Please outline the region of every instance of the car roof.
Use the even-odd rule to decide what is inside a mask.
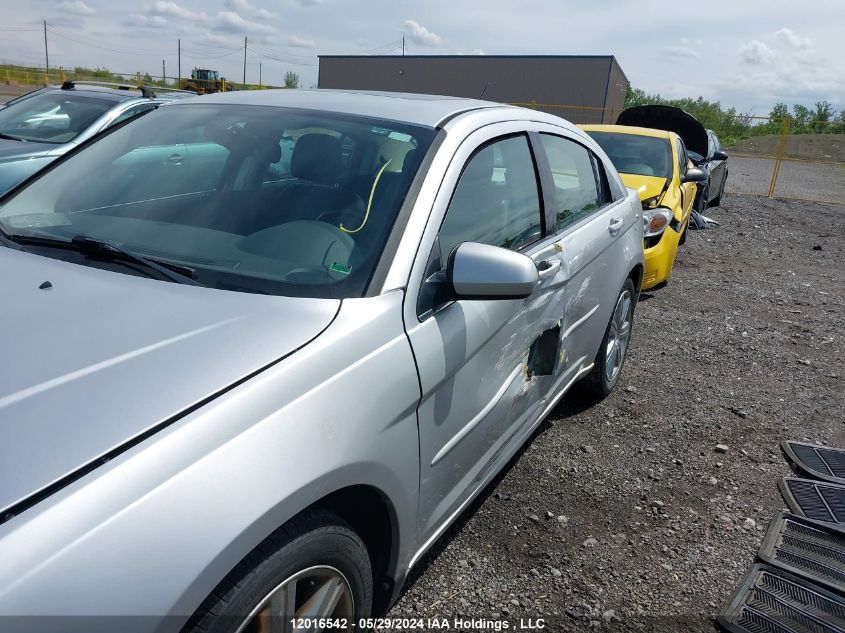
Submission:
[[[269,106],[308,109],[373,117],[432,127],[438,127],[450,118],[467,111],[498,107],[513,107],[493,102],[459,97],[370,91],[309,89],[269,89],[271,90],[237,91],[211,94],[179,100],[178,106],[203,103]]]
[[[664,130],[632,126],[601,124],[582,124],[578,126],[586,132],[608,132],[670,139],[675,133]]]

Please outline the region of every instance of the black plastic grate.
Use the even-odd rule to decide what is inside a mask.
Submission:
[[[724,611],[716,618],[721,627],[733,633],[845,633],[845,599],[806,580],[782,570],[766,565],[756,564],[750,568],[740,586],[731,598]]]
[[[845,531],[833,524],[820,522],[796,515],[784,512],[775,517],[770,524],[759,553],[759,558],[768,563],[809,579],[840,592],[845,592]]]
[[[797,514],[816,520],[845,525],[845,487],[815,480],[804,479],[793,477],[784,477],[778,485],[783,496],[791,510]]]
[[[788,459],[794,463],[798,468],[813,477],[832,483],[845,485],[845,449],[831,448],[802,442],[784,441],[781,446]]]

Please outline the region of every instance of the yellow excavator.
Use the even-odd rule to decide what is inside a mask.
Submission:
[[[180,79],[180,89],[196,92],[198,94],[204,94],[230,91],[234,89],[231,83],[227,81],[224,77],[220,77],[218,71],[199,68],[194,68],[191,73],[191,78]]]

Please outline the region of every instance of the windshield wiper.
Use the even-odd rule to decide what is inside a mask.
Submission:
[[[192,278],[193,271],[189,267],[177,266],[182,272],[178,272],[170,268],[171,264],[162,263],[135,253],[109,241],[78,235],[69,240],[51,237],[20,235],[7,235],[6,239],[18,245],[23,244],[63,248],[74,250],[93,257],[109,260],[132,262],[153,270],[167,279],[174,282],[189,285],[203,286],[204,285]]]
[[[7,247],[12,249],[25,251],[26,249],[21,245],[17,242],[11,238],[12,237],[0,228],[0,244]]]

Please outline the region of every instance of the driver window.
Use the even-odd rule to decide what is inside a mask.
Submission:
[[[519,251],[542,237],[541,207],[535,167],[526,136],[521,135],[495,141],[481,147],[466,164],[455,189],[439,234],[439,258],[435,252],[433,259],[439,259],[440,268],[445,268],[451,251],[462,242],[469,241],[498,246]]]

